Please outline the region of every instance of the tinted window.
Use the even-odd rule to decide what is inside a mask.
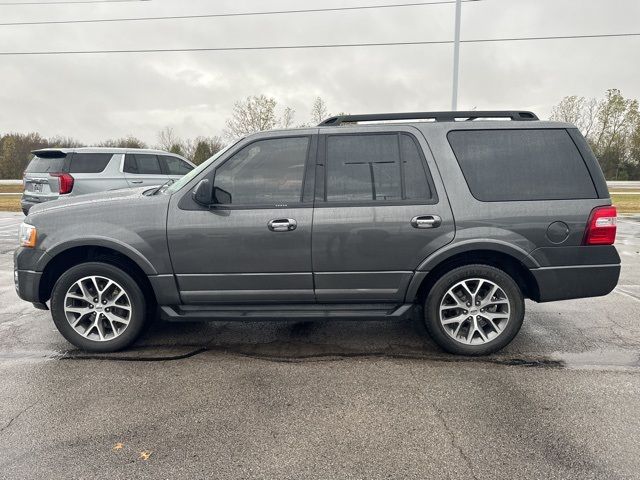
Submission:
[[[124,171],[128,173],[143,174],[162,174],[159,161],[157,156],[149,154],[127,154],[125,158]]]
[[[70,172],[73,173],[98,173],[104,170],[111,159],[112,154],[108,153],[76,153],[71,157]]]
[[[388,134],[368,135],[332,135],[327,138],[327,176],[326,201],[394,201],[406,199],[429,199],[431,194],[423,162],[414,139],[408,135]]]
[[[161,156],[160,158],[163,163],[165,167],[165,170],[168,175],[183,175],[187,173],[193,169],[193,167],[184,161],[176,157],[170,156]]]
[[[62,172],[64,167],[65,159],[64,157],[49,158],[45,158],[34,156],[26,168],[25,172],[29,173]]]
[[[419,152],[417,142],[412,136],[411,135],[400,135],[400,146],[403,165],[405,184],[405,199],[428,199],[432,197],[430,183],[427,179],[424,162]]]
[[[595,187],[582,157],[565,129],[526,129],[506,130],[477,130],[451,131],[448,135],[449,142],[457,158],[471,192],[478,200],[487,201],[543,200],[562,199],[596,198]]]
[[[309,142],[307,136],[298,138],[285,138],[262,140],[248,145],[217,169],[215,179],[215,186],[228,192],[231,196],[231,205],[243,205],[258,204],[269,205],[297,203],[301,201],[303,177]]]
[[[123,171],[127,173],[132,173],[136,174],[138,173],[138,169],[136,161],[133,154],[127,154],[125,157],[125,163],[124,161]]]

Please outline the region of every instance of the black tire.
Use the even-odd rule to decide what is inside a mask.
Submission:
[[[51,297],[51,311],[54,323],[59,331],[70,343],[83,350],[91,352],[114,352],[127,347],[133,343],[142,331],[145,325],[147,305],[144,294],[135,280],[128,274],[121,269],[110,264],[99,262],[88,262],[74,266],[61,275],[54,285]],[[73,328],[67,320],[64,309],[65,298],[68,291],[74,283],[85,277],[94,275],[106,277],[116,282],[127,292],[131,305],[131,316],[129,323],[120,335],[110,340],[96,341],[84,337]]]
[[[27,209],[23,208],[22,211],[25,216],[27,216],[29,212],[29,209]]]
[[[511,342],[521,328],[525,312],[523,295],[519,287],[512,277],[500,269],[491,266],[479,264],[473,264],[458,267],[446,273],[437,280],[431,289],[425,301],[424,312],[424,320],[427,331],[436,344],[447,352],[460,355],[475,356],[491,354],[501,349]],[[446,332],[440,321],[440,305],[448,290],[461,281],[474,278],[489,280],[500,287],[508,297],[510,304],[509,319],[501,333],[483,344],[475,345],[464,344],[456,340]]]

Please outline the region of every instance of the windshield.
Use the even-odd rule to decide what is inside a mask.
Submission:
[[[175,193],[188,183],[222,155],[241,140],[241,139],[237,141],[230,144],[218,152],[175,182],[168,187],[163,193],[171,194]]]

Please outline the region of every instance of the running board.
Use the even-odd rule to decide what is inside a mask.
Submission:
[[[332,319],[357,320],[403,319],[411,316],[414,304],[395,305],[391,304],[320,304],[298,305],[272,305],[194,305],[160,306],[160,315],[163,320],[172,321],[242,320]]]

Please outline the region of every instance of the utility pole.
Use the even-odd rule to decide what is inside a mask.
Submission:
[[[456,111],[457,109],[458,83],[459,58],[460,38],[461,9],[461,0],[456,0],[455,19],[455,36],[454,45],[453,68],[452,97],[451,110]]]

